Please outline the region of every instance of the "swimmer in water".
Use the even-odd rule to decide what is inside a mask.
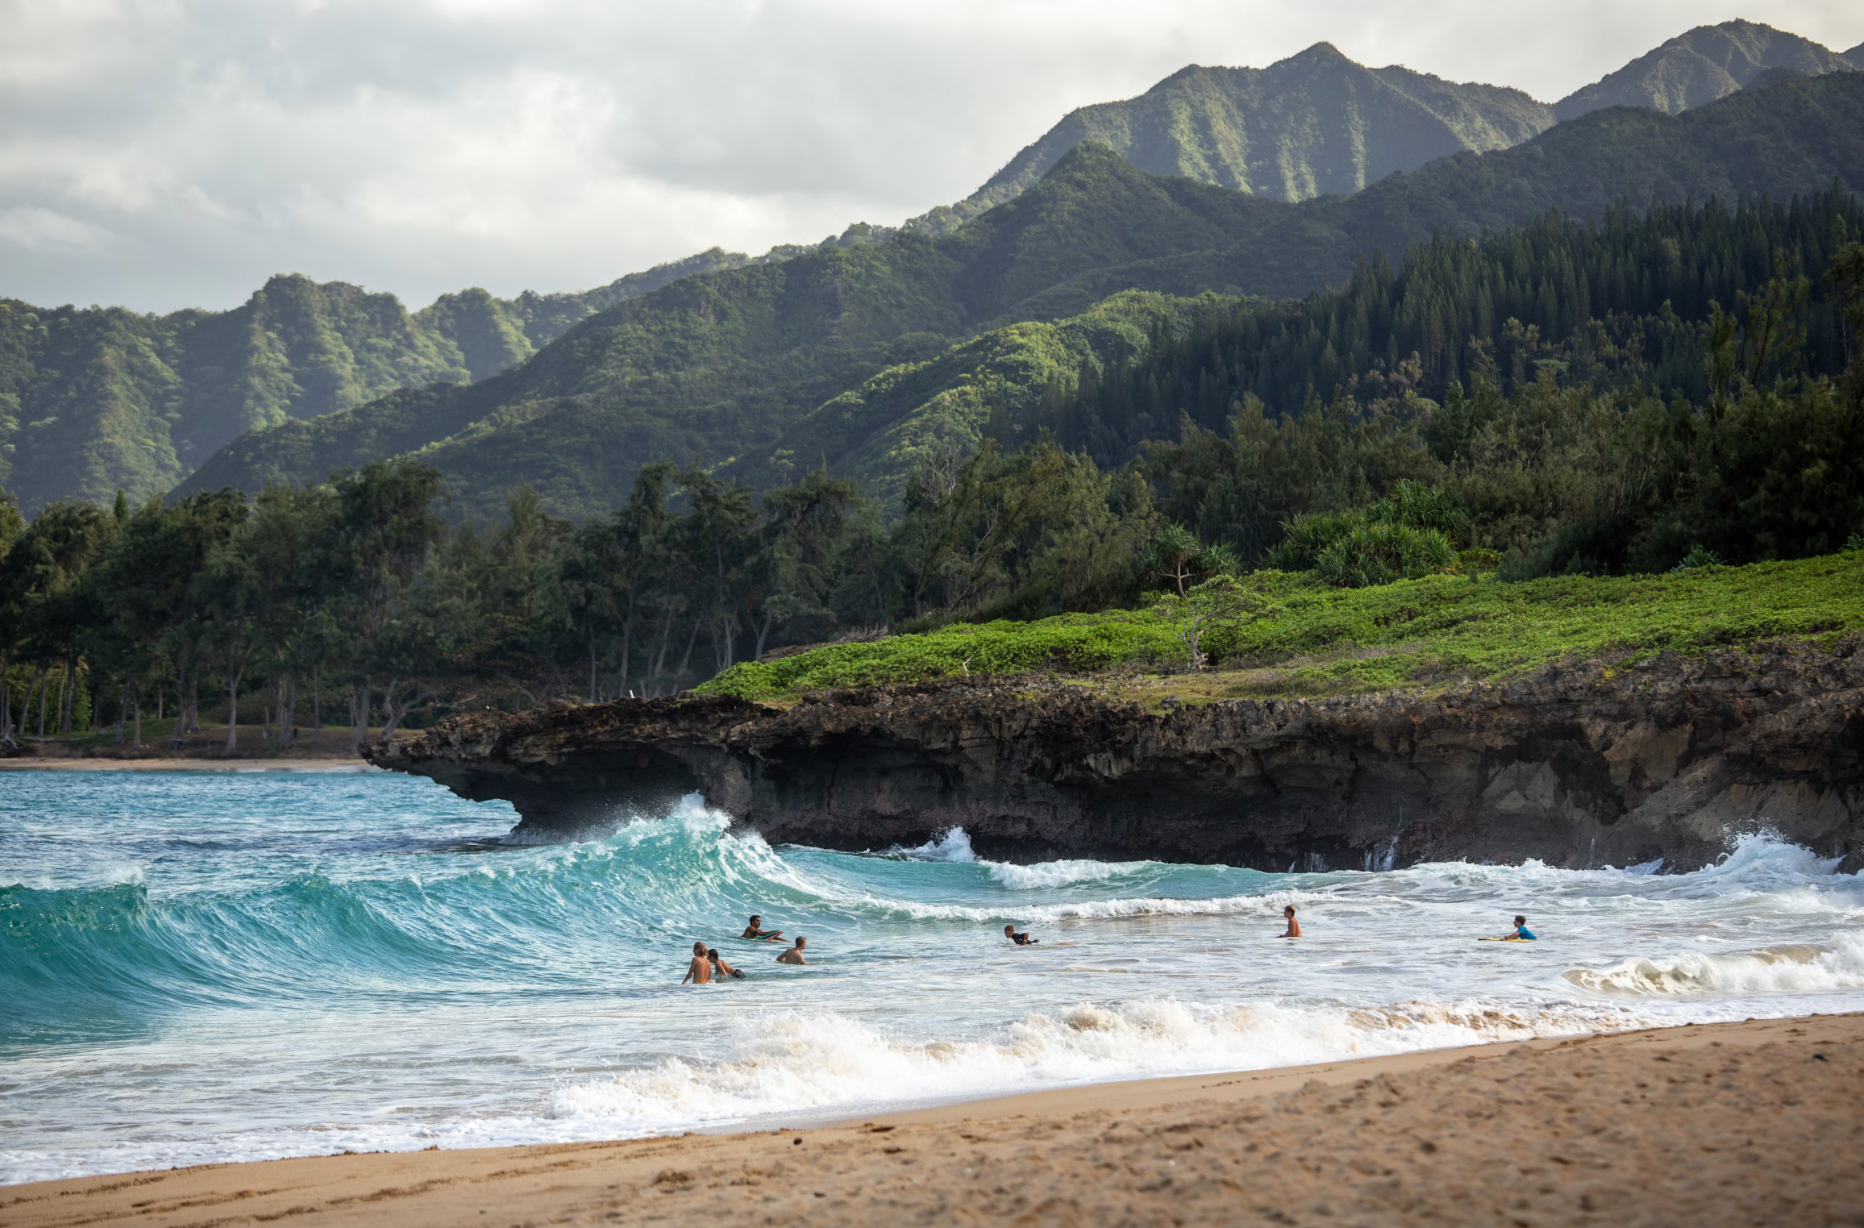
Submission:
[[[749,923],[740,938],[751,940],[779,941],[783,938],[781,931],[766,931],[761,928],[761,915],[754,915],[749,918]]]
[[[1005,925],[1003,935],[1017,945],[1032,945],[1038,943],[1039,939],[1032,937],[1028,932],[1017,932],[1012,925]]]
[[[1518,915],[1514,918],[1515,930],[1512,937],[1519,940],[1536,941],[1538,937],[1526,928],[1526,916]]]
[[[696,942],[693,947],[693,956],[687,973],[680,984],[684,985],[689,981],[695,984],[708,984],[713,982],[713,967],[708,957],[708,948],[704,942]]]
[[[712,967],[715,977],[729,977],[735,979],[745,979],[746,974],[741,970],[737,969],[724,960],[716,948],[707,948],[707,958]]]
[[[1298,938],[1302,936],[1300,925],[1296,918],[1296,910],[1292,904],[1284,907],[1284,914],[1287,924],[1287,928],[1283,934],[1278,937],[1284,938]]]
[[[794,946],[781,953],[777,958],[777,962],[795,965],[806,965],[807,962],[803,954],[807,939],[799,935],[794,941]]]

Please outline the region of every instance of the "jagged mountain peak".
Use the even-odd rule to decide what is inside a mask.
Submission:
[[[1351,59],[1330,42],[1320,42],[1263,68],[1188,65],[1133,99],[1078,108],[1017,156],[965,203],[939,214],[930,228],[946,227],[1013,197],[1040,179],[1068,150],[1086,140],[1101,140],[1132,164],[1152,174],[1179,175],[1277,200],[1296,201],[1319,195],[1349,193],[1393,171],[1414,169],[1439,156],[1506,147],[1537,134],[1554,123],[1550,109],[1517,89],[1451,82],[1397,66],[1373,70]]]
[[[1803,37],[1756,22],[1738,19],[1714,25],[1699,26],[1675,37],[1591,85],[1582,88],[1554,105],[1553,112],[1561,122],[1604,107],[1624,105],[1650,108],[1672,114],[1722,98],[1745,87],[1765,71],[1788,68],[1809,77],[1858,69],[1851,59]]]

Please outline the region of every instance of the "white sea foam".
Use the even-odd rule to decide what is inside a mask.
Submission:
[[[1688,952],[1664,958],[1633,958],[1604,969],[1573,969],[1563,974],[1567,982],[1595,993],[1623,996],[1666,996],[1712,994],[1808,994],[1864,988],[1864,934],[1839,934],[1830,947],[1808,944],[1788,945],[1745,952],[1721,953]]]
[[[903,859],[952,863],[972,863],[978,860],[973,850],[969,836],[961,826],[954,826],[931,841],[910,849],[896,846],[889,854]]]
[[[1107,1004],[1084,1003],[1052,1014],[1028,1013],[992,1039],[907,1042],[840,1014],[784,1014],[747,1021],[739,1030],[732,1055],[715,1063],[667,1059],[653,1066],[562,1088],[550,1099],[550,1117],[599,1122],[627,1132],[657,1131],[767,1116],[907,1103],[1136,1077],[1273,1067],[1541,1036],[1575,1035],[1641,1026],[1644,1020],[1626,1009],[1551,1004],[1531,1009],[1484,1004],[1407,1002],[1372,1011],[1270,1004],[1209,1008],[1167,998]]]
[[[1142,862],[1114,863],[1089,860],[1062,860],[1023,865],[989,862],[989,878],[1008,888],[1018,890],[1050,889],[1080,883],[1102,881],[1146,869],[1151,863]]]

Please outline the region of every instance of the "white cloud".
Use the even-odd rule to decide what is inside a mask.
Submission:
[[[271,0],[0,0],[0,242],[0,294],[46,303],[103,300],[149,309],[232,305],[274,271],[356,281],[420,303],[449,288],[578,289],[715,244],[746,250],[820,238],[855,220],[891,222],[965,195],[1073,106],[1135,94],[1187,62],[1263,65],[1324,38],[1367,64],[1401,63],[1449,77],[1517,85],[1551,100],[1692,25],[1742,15],[1732,4],[1571,2],[1550,22],[1544,5],[1470,0],[1353,0],[1296,6],[1253,0],[948,0],[936,5],[847,0],[684,0],[679,4],[558,0]],[[1841,48],[1864,37],[1852,0],[1778,0],[1766,20]]]
[[[0,210],[0,241],[25,251],[63,254],[101,252],[113,236],[107,231],[75,218],[38,207],[16,207]]]

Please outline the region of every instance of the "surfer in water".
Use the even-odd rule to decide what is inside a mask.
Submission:
[[[746,928],[740,937],[749,940],[779,941],[783,938],[781,931],[766,931],[761,928],[761,915],[752,915]]]
[[[1284,916],[1286,920],[1287,928],[1280,938],[1302,938],[1302,932],[1296,916],[1296,910],[1292,904],[1284,907]]]
[[[1537,941],[1537,936],[1526,927],[1526,917],[1518,914],[1514,919],[1515,930],[1511,937],[1518,940],[1531,941]]]
[[[1039,939],[1032,937],[1029,933],[1016,931],[1013,925],[1005,925],[1004,930],[1004,936],[1017,945],[1032,945],[1038,943]]]
[[[794,941],[794,946],[781,953],[777,958],[777,962],[796,965],[806,965],[807,962],[803,954],[807,939],[799,935]]]
[[[695,942],[693,949],[693,956],[687,973],[680,983],[708,984],[713,982],[713,967],[708,957],[708,948],[704,942]]]
[[[743,971],[736,968],[723,959],[716,948],[707,948],[707,958],[712,967],[714,976],[719,978],[728,977],[735,979],[745,979],[746,975]]]

